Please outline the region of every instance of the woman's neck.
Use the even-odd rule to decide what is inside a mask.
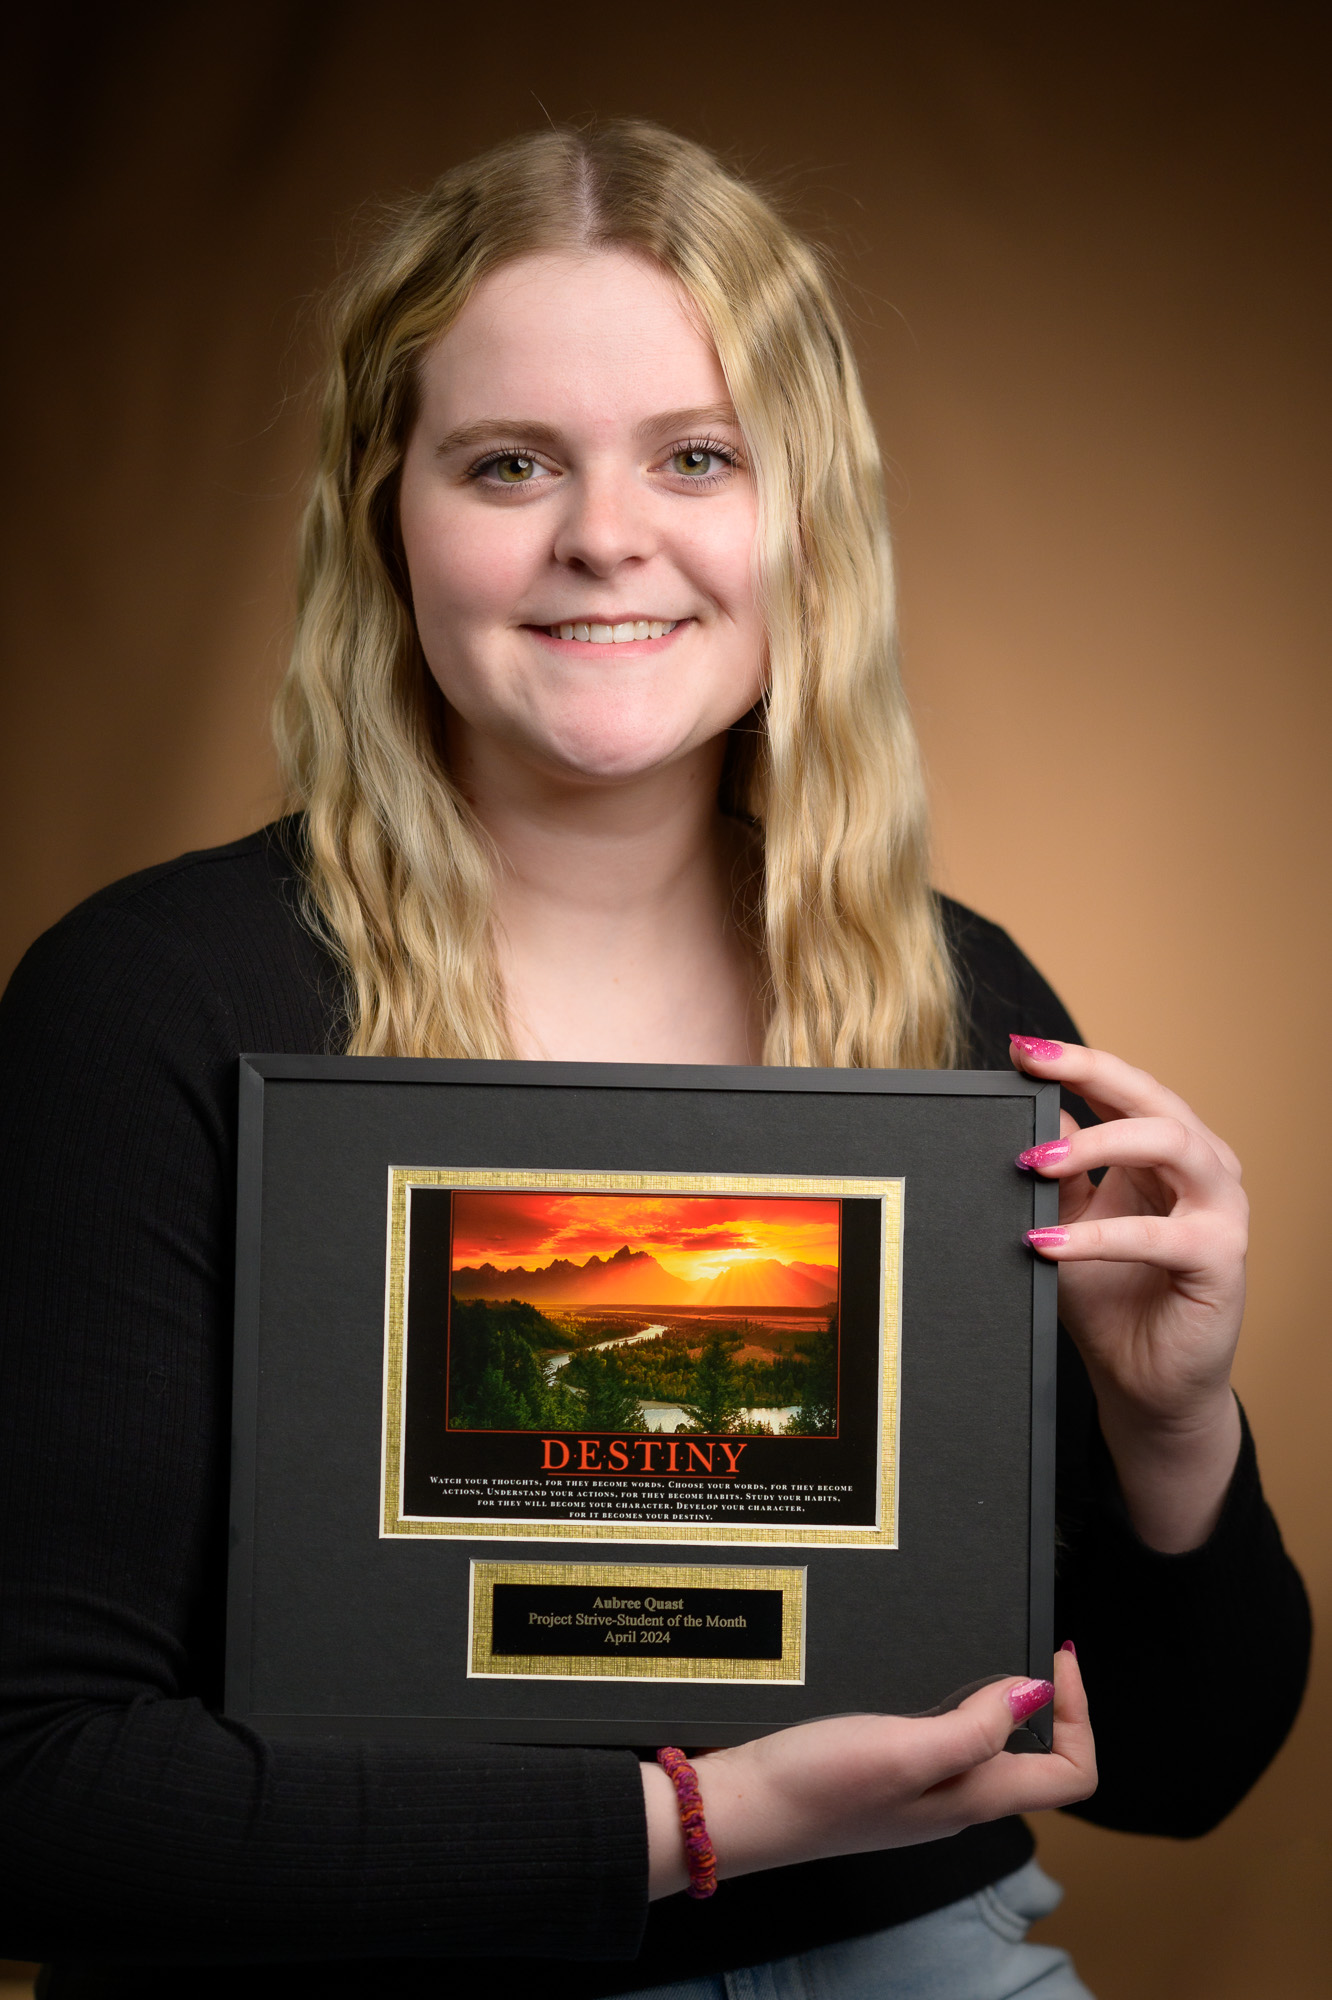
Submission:
[[[455,764],[460,784],[502,859],[496,884],[497,937],[511,1027],[519,1056],[532,1059],[745,1064],[761,1060],[762,1029],[757,958],[734,921],[735,884],[745,861],[746,836],[716,805],[725,744],[709,744],[691,758],[623,784],[592,783],[536,772],[474,749]]]

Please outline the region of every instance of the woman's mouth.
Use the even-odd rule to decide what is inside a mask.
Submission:
[[[661,638],[673,632],[680,620],[638,619],[612,623],[569,621],[538,628],[554,639],[601,645],[610,645]]]

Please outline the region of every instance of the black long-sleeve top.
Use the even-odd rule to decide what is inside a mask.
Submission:
[[[0,1407],[0,1953],[54,1961],[52,2000],[232,1992],[239,1960],[253,1995],[439,1994],[460,1974],[494,1994],[604,1995],[781,1956],[923,1914],[1020,1866],[1032,1849],[1024,1823],[1010,1819],[925,1846],[804,1865],[731,1881],[705,1906],[679,1896],[648,1907],[646,1832],[636,1756],[621,1750],[270,1743],[221,1716],[237,1054],[336,1050],[344,1032],[335,967],[299,919],[291,826],[278,826],[233,845],[184,857],[102,891],[37,941],[14,977],[0,1012],[0,1258],[5,1312]],[[1058,1637],[1075,1639],[1093,1707],[1102,1778],[1080,1815],[1106,1826],[1176,1836],[1207,1831],[1240,1799],[1285,1738],[1302,1693],[1309,1641],[1308,1604],[1263,1498],[1248,1433],[1220,1524],[1203,1548],[1171,1557],[1145,1548],[1125,1517],[1077,1351],[1060,1336]],[[1006,934],[956,905],[946,905],[976,1067],[1003,1066],[1009,1029],[1075,1039],[1072,1021]]]

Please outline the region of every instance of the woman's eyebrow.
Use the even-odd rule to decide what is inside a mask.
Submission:
[[[737,427],[735,408],[728,402],[712,405],[666,412],[649,418],[638,426],[638,434],[642,437],[668,432],[683,432],[721,426]]]
[[[549,424],[532,419],[497,416],[482,418],[450,431],[435,446],[436,455],[445,456],[454,451],[487,443],[519,441],[553,449],[562,442],[560,433]],[[664,412],[644,419],[635,429],[639,439],[724,426],[737,427],[734,407],[727,402],[713,405]]]
[[[558,441],[559,434],[548,424],[523,418],[487,417],[459,427],[445,435],[435,446],[436,455],[445,455],[458,449],[499,440],[520,441],[552,448]]]

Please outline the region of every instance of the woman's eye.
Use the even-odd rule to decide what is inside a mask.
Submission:
[[[477,481],[515,486],[532,483],[550,476],[546,467],[531,455],[523,452],[509,451],[490,456],[474,465],[468,476]]]
[[[688,478],[698,478],[710,475],[726,466],[728,462],[720,453],[701,447],[686,447],[674,453],[669,461],[673,471]]]
[[[511,454],[490,461],[488,467],[502,483],[517,484],[531,482],[541,469],[535,460],[523,455]]]

